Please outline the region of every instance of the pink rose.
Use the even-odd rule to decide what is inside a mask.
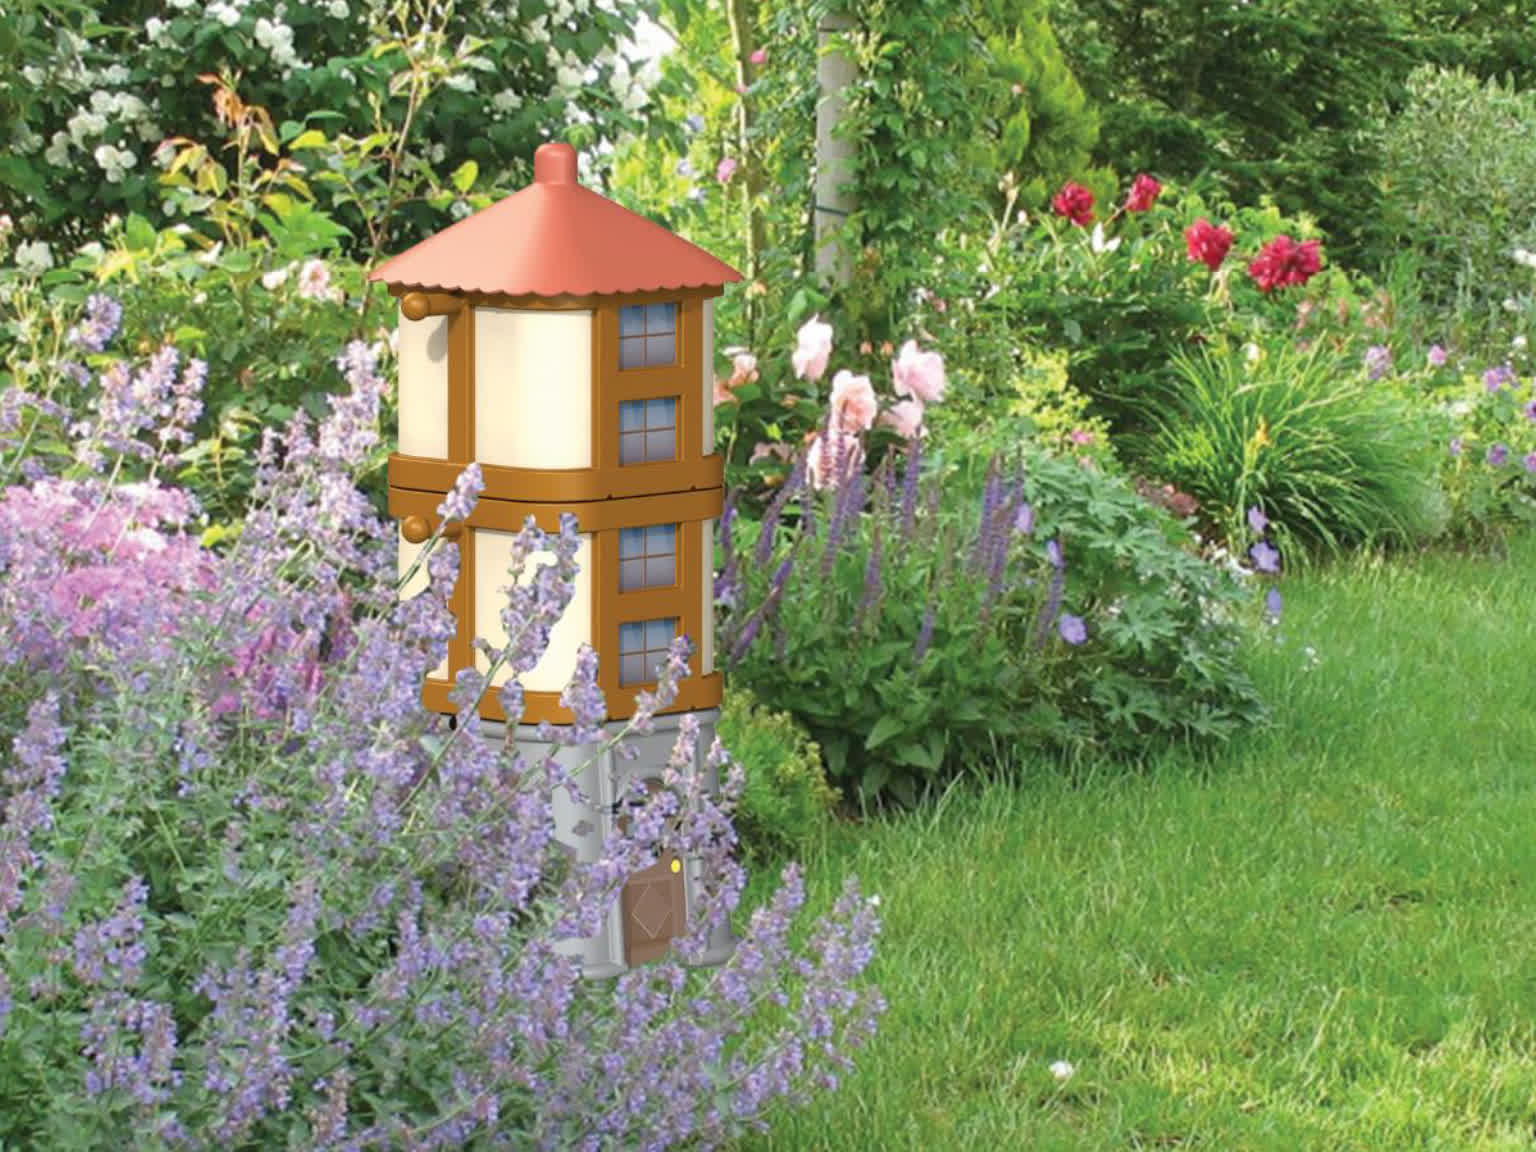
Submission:
[[[723,184],[731,179],[737,166],[737,161],[731,157],[725,157],[718,163],[716,174],[717,181]]]
[[[755,382],[758,378],[756,357],[749,353],[740,353],[733,357],[733,371],[728,385],[733,388],[745,383]]]
[[[796,377],[815,382],[825,373],[832,346],[832,326],[819,321],[819,317],[814,316],[797,332],[797,348],[792,354],[792,366]]]
[[[914,339],[902,345],[897,361],[892,362],[894,389],[898,395],[911,396],[927,406],[942,401],[947,383],[942,355],[934,351],[920,352]]]
[[[787,461],[791,453],[789,445],[781,442],[758,442],[754,447],[748,461],[749,465],[767,457],[774,456]]]
[[[880,416],[880,423],[890,427],[900,436],[909,440],[924,433],[924,408],[921,402],[915,399],[906,399],[891,405]]]
[[[736,402],[736,398],[731,390],[733,384],[716,376],[713,387],[713,406],[718,407],[724,404]]]
[[[750,62],[754,65],[759,65],[763,64],[766,58],[766,50],[759,48],[752,53],[749,57]]]
[[[857,436],[834,428],[826,440],[818,433],[811,444],[807,460],[808,473],[814,489],[836,488],[841,480],[850,479],[863,469],[864,450]]]
[[[840,370],[833,378],[830,402],[836,426],[847,432],[864,431],[871,428],[878,410],[878,401],[868,376],[855,375],[846,370]]]

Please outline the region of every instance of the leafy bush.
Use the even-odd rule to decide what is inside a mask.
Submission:
[[[132,1131],[134,1147],[444,1147],[510,1141],[536,1148],[718,1141],[757,1121],[765,1101],[800,1090],[872,1030],[879,994],[854,987],[879,924],[853,884],[811,937],[819,955],[786,984],[787,932],[804,895],[795,869],[723,969],[688,975],[675,958],[590,985],[556,941],[594,933],[627,877],[670,849],[704,863],[697,918],[677,953],[695,961],[742,888],[727,811],[742,787],[739,766],[726,781],[724,808],[709,795],[686,720],[660,793],[642,802],[629,830],[609,831],[599,863],[575,863],[553,839],[552,792],[569,781],[553,760],[530,765],[507,744],[480,739],[471,708],[503,663],[515,673],[499,694],[510,718],[522,715],[519,674],[534,666],[574,590],[575,518],[550,538],[528,523],[518,538],[507,619],[526,622],[483,674],[460,673],[456,728],[422,711],[418,685],[446,650],[457,552],[429,541],[429,591],[398,603],[394,527],[373,515],[350,476],[374,443],[383,382],[366,345],[349,344],[339,364],[350,386],[312,436],[303,414],[263,440],[247,528],[224,558],[195,543],[196,498],[159,482],[197,414],[204,365],[164,345],[142,366],[104,355],[115,319],[96,304],[70,342],[90,350],[95,380],[77,381],[41,343],[22,347],[42,366],[37,392],[7,389],[0,404],[0,707],[12,736],[0,789],[0,1138],[7,1147],[110,1147]],[[623,732],[609,736],[593,650],[583,648],[567,695],[579,723],[555,742],[613,748],[673,699],[688,649],[680,638],[660,679]],[[789,1005],[786,1025],[768,1036],[750,1029],[763,996]],[[445,501],[445,516],[469,515],[479,484],[469,468]],[[534,551],[554,553],[531,583],[518,578]],[[713,773],[729,761],[718,741],[707,759]],[[94,397],[93,413],[75,409],[76,392]]]
[[[640,67],[620,50],[642,6],[629,0],[599,5],[587,0],[528,0],[513,6],[478,0],[421,10],[389,0],[341,0],[298,6],[275,0],[203,4],[180,0],[146,19],[144,6],[129,0],[98,0],[78,18],[22,39],[19,63],[24,108],[0,161],[0,187],[36,203],[36,218],[23,224],[30,236],[69,246],[95,235],[107,214],[137,212],[158,227],[170,222],[162,212],[151,156],[152,146],[169,136],[210,137],[214,127],[204,88],[183,79],[204,74],[239,74],[242,94],[251,103],[272,109],[277,125],[316,123],[362,141],[384,163],[352,187],[388,196],[420,181],[421,168],[478,166],[493,188],[523,184],[533,149],[550,128],[586,123],[580,143],[588,146],[637,125],[634,113],[645,103]],[[408,195],[386,216],[400,248],[442,229],[451,196],[429,204]],[[362,259],[363,220],[344,187],[318,188],[324,212],[353,230],[348,254]],[[406,138],[432,142],[418,152],[404,148]],[[583,78],[588,67],[597,71],[595,84]]]
[[[1516,260],[1514,253],[1536,249],[1536,93],[1516,91],[1491,79],[1484,83],[1464,71],[1423,67],[1409,77],[1407,105],[1378,126],[1383,138],[1383,188],[1388,222],[1395,244],[1418,257],[1419,291],[1427,304],[1453,316],[1460,330],[1448,332],[1449,342],[1480,352],[1507,325],[1506,300],[1533,316],[1531,268]]]
[[[827,784],[819,747],[789,713],[769,711],[747,691],[731,686],[726,692],[716,732],[743,770],[745,787],[733,813],[733,823],[747,862],[771,862],[792,858],[815,840],[839,799],[839,792]]]
[[[1175,355],[1178,386],[1164,390],[1155,430],[1138,454],[1158,475],[1198,499],[1206,528],[1228,541],[1240,540],[1245,509],[1258,504],[1275,521],[1286,550],[1300,556],[1304,548],[1338,550],[1347,544],[1376,540],[1407,543],[1434,536],[1445,528],[1447,510],[1435,480],[1430,428],[1425,415],[1384,384],[1367,379],[1357,360],[1347,360],[1321,343],[1301,352],[1287,340],[1264,347],[1223,343],[1205,348],[1198,356]]]

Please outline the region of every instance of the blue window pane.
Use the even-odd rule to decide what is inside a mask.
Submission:
[[[645,306],[636,305],[621,307],[620,312],[620,337],[642,335],[645,331]]]
[[[670,332],[675,331],[675,304],[671,303],[647,304],[645,311],[645,330],[650,334]]]
[[[646,633],[646,648],[651,651],[660,650],[665,651],[669,646],[675,634],[675,618],[647,621],[645,625]]]
[[[631,591],[646,588],[645,570],[647,563],[646,559],[637,558],[633,559],[620,560],[620,591]]]
[[[644,632],[644,623],[622,623],[619,630],[619,643],[621,656],[635,652],[639,652],[643,648]]]
[[[649,556],[644,562],[645,568],[644,585],[648,587],[667,587],[675,584],[675,559],[673,555]]]
[[[645,426],[645,401],[626,401],[620,403],[620,432],[633,432],[642,430]]]
[[[645,362],[647,366],[656,366],[672,364],[675,360],[675,338],[673,334],[668,333],[661,336],[650,335],[645,339],[646,347]]]
[[[647,546],[648,542],[647,529],[636,527],[620,529],[620,559],[628,559],[642,556],[649,550]]]
[[[659,398],[646,401],[646,428],[655,429],[671,426],[675,423],[675,398]]]
[[[645,670],[645,662],[643,654],[639,653],[621,655],[620,663],[620,686],[647,682],[649,678]]]
[[[675,435],[673,429],[668,428],[660,431],[646,432],[646,449],[645,458],[649,461],[663,461],[675,459]]]
[[[676,526],[671,524],[650,526],[645,530],[646,536],[645,549],[648,554],[654,556],[675,551]]]
[[[633,337],[620,339],[620,369],[640,368],[646,366],[646,337]]]

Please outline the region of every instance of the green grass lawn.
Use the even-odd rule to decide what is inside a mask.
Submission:
[[[884,926],[870,974],[892,1004],[852,1077],[804,1111],[773,1113],[771,1134],[741,1140],[740,1152],[795,1149],[1531,1149],[1536,1146],[1536,537],[1524,537],[1500,561],[1443,555],[1383,562],[1365,558],[1287,582],[1282,636],[1255,656],[1255,673],[1277,711],[1274,729],[1244,738],[1205,764],[1170,754],[1137,773],[1108,769],[1074,785],[1042,770],[1016,767],[1002,779],[961,785],[925,812],[856,829],[838,827],[807,863],[808,913],[826,910],[847,871],[880,896]],[[1059,1084],[1049,1067],[1070,1060],[1076,1073]],[[747,897],[755,902],[767,877],[757,876]]]

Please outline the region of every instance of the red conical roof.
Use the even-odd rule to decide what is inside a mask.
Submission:
[[[741,279],[740,273],[695,245],[578,183],[576,153],[568,143],[554,142],[539,146],[534,157],[534,183],[391,258],[369,275],[371,281],[429,291],[494,293],[543,296],[630,293],[689,287],[718,286]]]

